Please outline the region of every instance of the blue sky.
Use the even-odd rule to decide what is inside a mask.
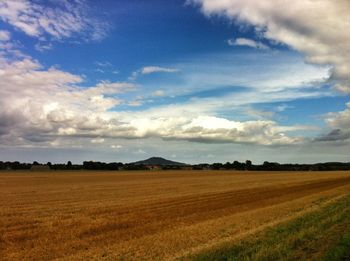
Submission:
[[[346,2],[325,1],[323,5],[306,1],[296,1],[291,8],[285,1],[216,1],[202,0],[146,1],[134,0],[128,1],[0,0],[0,147],[0,160],[45,161],[60,162],[70,160],[77,163],[86,160],[119,161],[132,161],[151,156],[162,156],[190,163],[242,160],[250,159],[258,163],[265,160],[289,162],[348,161],[350,149],[349,74],[349,33],[342,29],[350,19],[349,12],[339,11],[348,9]],[[327,14],[328,21],[319,22]]]

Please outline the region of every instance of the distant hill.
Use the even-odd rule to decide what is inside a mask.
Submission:
[[[169,160],[159,157],[152,157],[150,158],[145,160],[134,162],[132,163],[136,165],[142,165],[140,164],[147,165],[151,165],[168,166],[184,166],[188,164],[173,161]]]

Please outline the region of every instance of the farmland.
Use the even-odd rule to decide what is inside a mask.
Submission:
[[[257,259],[267,257],[267,253],[276,238],[280,238],[280,252],[276,252],[274,258],[279,255],[322,258],[328,255],[333,255],[332,249],[344,249],[338,243],[342,240],[347,242],[350,234],[350,221],[348,217],[350,212],[350,172],[263,172],[211,171],[161,171],[95,172],[91,171],[33,172],[0,172],[0,255],[3,260],[125,260],[161,260],[188,259],[203,260],[232,257],[242,257],[242,253]],[[322,242],[322,247],[316,247],[315,238]],[[261,246],[258,250],[254,249],[256,245]],[[295,252],[290,246],[295,246]]]

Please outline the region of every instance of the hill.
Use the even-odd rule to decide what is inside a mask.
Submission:
[[[169,160],[159,157],[152,157],[150,158],[145,160],[134,162],[132,163],[136,165],[142,165],[140,164],[147,165],[151,165],[168,166],[184,166],[188,164],[173,161]]]

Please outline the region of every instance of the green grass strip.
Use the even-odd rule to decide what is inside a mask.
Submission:
[[[184,258],[186,260],[206,261],[211,260],[262,260],[260,261],[280,260],[345,260],[350,251],[350,195],[315,211],[304,215],[289,222],[278,225],[234,243],[222,245],[211,250]]]
[[[336,245],[329,249],[323,259],[324,261],[333,260],[350,260],[350,233],[345,233],[337,243]]]

